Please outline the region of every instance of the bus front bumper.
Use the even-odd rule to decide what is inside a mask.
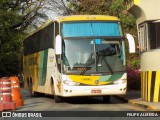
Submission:
[[[109,85],[93,86],[70,86],[63,84],[63,89],[62,94],[61,96],[65,97],[80,96],[96,96],[111,95],[122,95],[126,94],[127,87],[127,83],[122,83],[124,84],[115,84]]]

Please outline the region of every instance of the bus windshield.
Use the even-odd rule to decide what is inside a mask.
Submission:
[[[63,70],[65,74],[78,74],[82,75],[101,74],[113,74],[117,72],[125,72],[126,66],[125,58],[124,45],[124,41],[120,40],[115,40],[113,41],[105,39],[75,39],[71,38],[73,39],[63,39],[63,46],[62,51],[63,51],[62,55],[63,63]]]

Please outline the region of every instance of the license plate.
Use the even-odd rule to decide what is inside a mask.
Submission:
[[[91,90],[91,93],[102,93],[102,91],[100,90]]]

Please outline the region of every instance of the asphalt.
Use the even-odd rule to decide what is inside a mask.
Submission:
[[[127,94],[125,95],[119,96],[115,96],[122,100],[124,100],[124,101],[129,103],[130,104],[140,107],[142,107],[149,111],[160,111],[160,102],[148,102],[144,100],[142,100],[141,95],[141,91],[139,90],[131,90],[127,91]]]
[[[153,102],[148,102],[141,99],[141,91],[139,90],[128,90],[126,94],[127,95],[115,96],[116,97],[121,100],[125,102],[129,102],[128,103],[136,106],[141,107],[147,110],[148,111],[160,111],[160,102],[155,103]],[[25,92],[28,94],[25,94],[27,98],[29,96],[29,92]],[[22,88],[21,91],[24,91]]]

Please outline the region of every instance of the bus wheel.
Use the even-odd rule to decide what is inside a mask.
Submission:
[[[55,95],[55,90],[53,81],[52,79],[51,86],[51,92],[54,98],[55,102],[56,103],[60,103],[62,101],[62,97]]]
[[[110,103],[111,96],[109,95],[105,95],[107,96],[103,96],[103,102],[106,103]]]
[[[62,102],[62,97],[60,96],[54,95],[54,99],[56,103],[58,103]]]

